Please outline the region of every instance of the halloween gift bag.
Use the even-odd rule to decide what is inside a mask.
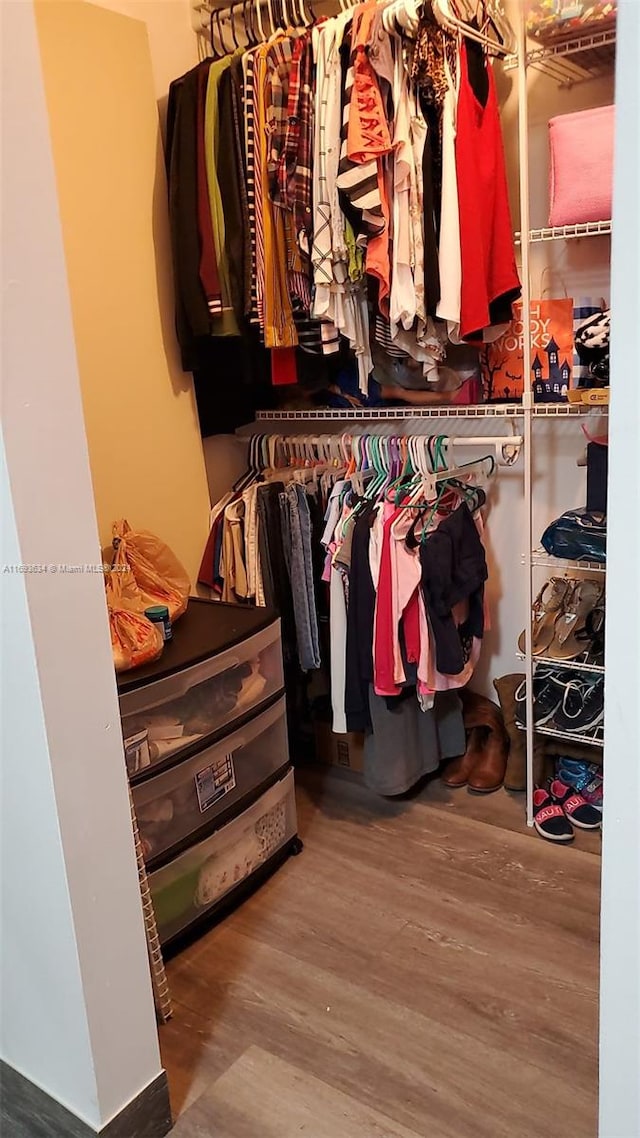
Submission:
[[[573,340],[573,299],[565,298],[532,300],[530,304],[531,366],[531,381],[535,402],[566,402],[571,381],[574,349]],[[482,349],[481,360],[484,399],[490,402],[520,401],[524,387],[523,348],[524,323],[522,319],[522,305],[517,303],[513,305],[514,317],[504,334]]]

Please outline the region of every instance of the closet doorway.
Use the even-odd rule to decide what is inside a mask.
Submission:
[[[359,754],[336,750],[337,763],[311,764],[294,746],[299,831],[306,846],[223,920],[166,961],[174,1015],[158,1029],[179,1138],[215,1133],[231,1138],[309,1133],[314,1138],[424,1138],[540,1134],[542,1112],[552,1134],[578,1138],[596,1133],[598,1110],[598,1044],[600,832],[581,832],[571,848],[558,848],[527,827],[523,790],[479,795],[429,776],[417,789],[390,798],[373,792],[363,779]],[[613,333],[612,359],[622,378],[611,407],[609,438],[617,454],[611,469],[607,620],[607,806],[605,810],[600,1138],[637,1138],[635,1020],[637,928],[632,900],[637,894],[637,719],[637,636],[629,644],[628,581],[637,578],[637,549],[630,544],[630,521],[637,512],[637,403],[625,377],[639,305],[637,267],[628,263],[629,236],[637,233],[637,117],[635,48],[640,46],[637,11],[622,3],[617,97],[619,133],[612,291],[623,317]],[[487,632],[491,658],[479,668],[481,694],[492,694],[492,678],[511,670],[527,607],[522,542],[513,537],[522,504],[522,469],[507,465],[498,474],[490,533],[490,574],[501,616]],[[554,467],[544,464],[577,425],[544,421],[528,423],[542,443],[537,477],[564,498],[567,476],[584,478],[574,463],[582,441]],[[512,179],[516,146],[515,89],[502,121]],[[492,438],[499,428],[479,418],[447,432]],[[195,407],[189,402],[180,435],[191,461]],[[230,475],[231,462],[216,466],[215,481],[227,490],[245,466]],[[74,68],[86,67],[85,86],[91,90],[91,59],[78,55]],[[249,428],[253,437],[267,431],[263,417]],[[173,496],[173,521],[179,535],[182,518]],[[295,699],[289,690],[292,734],[295,741]],[[202,469],[191,474],[203,495]],[[527,435],[517,417],[513,433]],[[546,127],[546,108],[534,128]],[[225,437],[227,451],[240,445]],[[390,756],[396,740],[387,735]]]

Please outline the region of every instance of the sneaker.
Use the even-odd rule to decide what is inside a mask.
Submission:
[[[548,791],[542,788],[534,789],[533,797],[534,817],[534,828],[544,838],[550,841],[567,843],[574,840],[574,835],[572,827],[569,822],[561,805],[553,801]]]
[[[582,792],[584,787],[590,782],[596,772],[594,765],[584,760],[576,760],[563,756],[558,756],[555,765],[555,777],[565,783],[574,787],[578,792]]]
[[[598,774],[588,783],[584,786],[580,792],[588,803],[601,813],[603,808],[603,779],[601,774]]]
[[[597,830],[601,824],[601,814],[595,807],[588,803],[582,795],[573,788],[556,779],[550,782],[549,787],[550,798],[556,804],[562,808],[566,817],[572,826],[585,830]]]
[[[534,676],[533,686],[534,704],[534,723],[538,726],[542,726],[552,719],[562,702],[565,686],[558,677],[558,672],[551,669],[538,668]],[[521,726],[526,726],[526,680],[523,680],[515,691],[515,720]]]
[[[601,677],[594,682],[590,682],[583,679],[572,679],[567,683],[561,703],[554,715],[554,725],[560,730],[566,732],[584,732],[601,724],[604,717],[604,681]]]

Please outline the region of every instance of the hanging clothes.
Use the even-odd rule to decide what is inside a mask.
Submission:
[[[383,438],[374,442],[341,439],[340,451],[348,466],[326,451],[324,440],[252,440],[249,471],[212,511],[212,526],[199,577],[227,600],[277,606],[281,614],[284,655],[290,681],[319,672],[326,676],[334,732],[364,730],[367,734],[365,774],[368,784],[382,794],[402,793],[456,750],[461,730],[460,707],[455,695],[472,677],[489,623],[484,591],[487,571],[481,506],[486,496],[471,485],[449,480],[446,469],[438,473],[428,500],[423,500],[422,478],[407,461],[407,439]],[[433,468],[445,459],[442,440],[422,440],[421,445]]]
[[[388,390],[426,391],[439,385],[450,342],[483,342],[498,335],[521,291],[515,265],[499,115],[492,69],[478,44],[453,36],[438,24],[428,3],[417,9],[368,0],[308,27],[279,29],[266,41],[202,63],[171,85],[168,114],[167,163],[176,295],[176,317],[184,367],[210,371],[213,354],[205,349],[210,339],[246,337],[249,323],[271,357],[268,372],[275,388],[311,381],[310,356],[326,357],[328,385],[348,346],[357,380],[359,403],[367,401],[371,375]]]
[[[460,83],[457,109],[455,147],[461,254],[461,297],[460,336],[464,339],[482,339],[483,330],[497,325],[496,337],[511,318],[512,304],[522,293],[516,268],[501,130],[492,68],[487,64],[481,46],[470,41],[463,41],[460,50]]]

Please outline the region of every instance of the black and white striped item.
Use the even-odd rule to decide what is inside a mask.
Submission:
[[[391,358],[405,360],[409,358],[408,353],[399,347],[397,345],[392,338],[389,321],[379,314],[377,314],[375,320],[375,338],[377,342]]]
[[[345,211],[349,217],[349,206],[358,214],[358,222],[352,214],[350,219],[360,243],[370,236],[374,236],[383,232],[385,224],[379,188],[377,163],[375,158],[363,163],[352,162],[347,153],[347,140],[350,106],[354,80],[353,66],[350,59],[351,48],[349,36],[345,35],[341,53],[344,81],[342,103],[343,107],[340,158],[336,183],[341,195],[346,199],[348,206]]]
[[[589,367],[590,372],[601,382],[609,383],[610,316],[610,309],[605,311],[591,316],[580,325],[575,335],[575,347],[582,364]]]
[[[579,329],[585,321],[595,315],[601,314],[606,308],[604,298],[578,297],[574,299],[573,316],[574,351],[572,365],[572,387],[579,387],[588,386],[591,373],[588,366],[582,363],[575,344],[575,338]]]
[[[300,306],[294,305],[293,316],[298,337],[298,345],[301,350],[312,355],[329,355],[338,352],[340,347],[340,334],[332,322],[316,320],[310,317],[308,312]]]
[[[245,64],[246,69],[244,87],[245,139],[245,159],[248,215],[251,232],[256,234],[255,160],[255,138],[253,86],[254,59],[252,53],[247,53]],[[252,262],[245,284],[245,314],[252,324],[259,324],[257,297],[255,250],[252,241]]]
[[[608,309],[588,317],[576,330],[575,339],[577,350],[597,351],[602,354],[609,350],[610,328],[610,310]]]

